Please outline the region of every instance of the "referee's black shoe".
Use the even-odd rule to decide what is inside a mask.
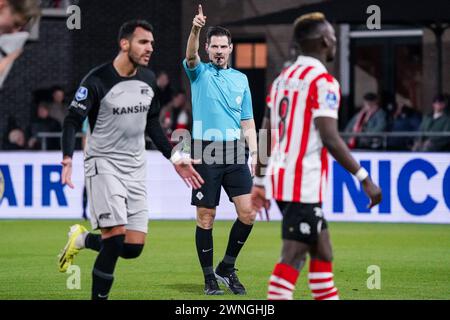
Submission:
[[[224,291],[220,289],[216,279],[212,278],[213,279],[206,279],[205,282],[205,287],[204,291],[205,295],[223,295],[224,293]]]
[[[217,280],[221,282],[228,288],[236,295],[246,295],[246,290],[245,288],[239,280],[237,276],[235,271],[239,271],[237,269],[233,268],[227,272],[228,271],[223,271],[218,267],[215,272]]]

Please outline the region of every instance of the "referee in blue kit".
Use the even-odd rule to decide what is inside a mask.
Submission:
[[[255,126],[253,118],[251,96],[247,77],[242,73],[228,66],[228,60],[233,48],[230,31],[221,27],[210,27],[207,33],[206,48],[210,62],[202,63],[198,54],[200,29],[206,24],[206,18],[203,14],[201,5],[199,5],[198,12],[194,19],[186,50],[186,58],[183,65],[191,84],[193,112],[193,156],[198,159],[200,151],[202,162],[195,167],[205,181],[201,188],[192,192],[192,203],[197,209],[196,246],[205,281],[205,295],[220,295],[224,293],[220,288],[217,281],[221,282],[235,294],[246,294],[246,290],[236,275],[235,262],[237,257],[252,229],[256,214],[251,205],[252,176],[256,166],[257,143]],[[213,244],[212,229],[217,207],[220,199],[221,186],[223,186],[230,200],[234,203],[238,217],[231,229],[227,248],[224,257],[214,271],[213,266]],[[248,153],[241,135],[242,130],[252,157],[252,174],[247,164]]]

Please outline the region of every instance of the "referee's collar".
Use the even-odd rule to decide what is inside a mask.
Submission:
[[[231,66],[228,64],[227,63],[227,68],[221,68],[216,65],[212,62],[210,61],[209,63],[211,67],[217,71],[218,72],[226,72],[230,70],[231,70]]]
[[[324,72],[328,72],[326,68],[321,61],[313,57],[309,56],[299,55],[296,61],[296,64],[312,66],[319,69]]]

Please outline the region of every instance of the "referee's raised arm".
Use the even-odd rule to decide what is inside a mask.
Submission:
[[[206,16],[203,15],[202,7],[200,4],[198,7],[198,14],[194,17],[193,21],[193,25],[189,36],[186,51],[186,58],[187,64],[189,68],[193,68],[200,63],[200,58],[198,53],[199,47],[199,37],[201,28],[205,26],[206,22]]]

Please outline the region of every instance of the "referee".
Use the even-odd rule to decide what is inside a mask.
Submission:
[[[206,18],[203,14],[201,5],[198,6],[198,14],[194,17],[186,51],[186,58],[182,63],[191,84],[193,112],[193,155],[195,159],[202,159],[202,163],[194,166],[205,181],[201,188],[192,192],[192,203],[197,209],[196,246],[205,281],[205,295],[221,295],[225,293],[219,288],[217,280],[223,283],[235,294],[247,294],[236,274],[235,261],[250,233],[255,219],[255,212],[252,208],[250,194],[252,186],[252,175],[247,164],[248,155],[245,146],[245,142],[240,139],[242,130],[247,141],[252,159],[256,159],[257,147],[255,126],[253,118],[251,97],[247,76],[228,66],[228,60],[233,48],[230,32],[223,27],[212,27],[208,29],[205,49],[209,56],[210,63],[202,63],[198,54],[200,29],[205,25]],[[229,198],[235,205],[238,217],[231,230],[225,256],[214,271],[213,266],[213,245],[212,228],[220,198],[221,185],[223,186]],[[253,174],[256,165],[252,163]]]

